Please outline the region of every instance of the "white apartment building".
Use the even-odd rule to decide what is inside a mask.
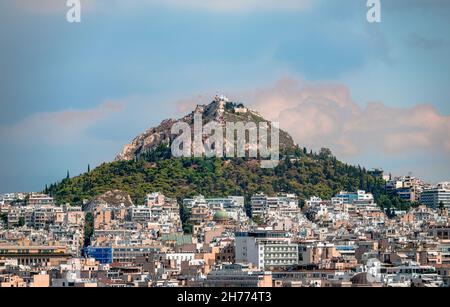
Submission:
[[[420,198],[420,202],[428,207],[435,208],[439,208],[439,204],[442,202],[444,204],[445,208],[450,208],[450,190],[439,188],[436,188],[432,189],[425,190],[421,193]]]
[[[47,195],[39,193],[33,193],[29,195],[27,201],[27,205],[32,206],[51,205],[55,204],[54,203],[54,199],[51,197]]]
[[[297,244],[293,244],[290,237],[286,236],[286,232],[270,231],[256,231],[252,232],[240,232],[236,233],[236,243],[235,254],[236,262],[246,263],[250,263],[262,270],[263,269],[269,267],[283,267],[297,265],[299,257]]]
[[[9,209],[8,216],[8,223],[10,227],[18,225],[23,221],[23,224],[36,229],[46,229],[50,225],[55,223],[57,215],[58,214],[63,212],[63,208],[52,205],[36,205],[34,206],[29,206],[13,207]]]
[[[176,263],[177,267],[181,267],[181,263],[187,261],[193,261],[195,258],[195,253],[166,253],[162,255],[164,259],[173,261]]]
[[[198,195],[197,197],[184,199],[183,202],[184,206],[190,209],[195,208],[202,208],[200,207],[208,208],[213,214],[220,211],[225,211],[230,219],[241,222],[247,220],[248,218],[245,212],[244,201],[244,197],[240,196],[229,196],[225,198],[206,198],[202,195]]]
[[[257,194],[252,196],[251,201],[251,208],[252,216],[262,216],[267,212],[268,208],[268,204],[267,195],[260,193],[262,194]]]
[[[252,216],[263,216],[267,215],[270,211],[274,212],[290,214],[294,214],[300,212],[298,205],[298,199],[296,195],[292,194],[279,194],[274,197],[270,197],[262,193],[260,194],[256,194],[252,196],[251,201]]]
[[[8,212],[8,226],[13,227],[22,224],[37,229],[48,229],[49,226],[55,224],[59,224],[67,226],[77,226],[84,222],[84,214],[82,211],[81,207],[73,207],[49,205],[36,205],[32,206],[19,206],[11,207]]]
[[[310,197],[310,199],[306,201],[307,208],[308,207],[314,207],[319,205],[324,201],[319,197],[315,196],[311,196],[313,197]]]
[[[440,182],[442,183],[438,183],[437,188],[440,189],[450,190],[450,182]]]
[[[183,205],[190,209],[195,206],[203,205],[207,205],[211,209],[225,210],[228,208],[244,208],[244,197],[240,196],[229,196],[225,198],[206,198],[202,195],[198,195],[193,198],[187,198],[183,200]]]
[[[23,201],[25,198],[25,193],[8,193],[0,195],[0,201],[2,201],[5,203],[9,203],[15,201]]]
[[[240,196],[230,196],[226,198],[215,198],[205,199],[206,203],[211,207],[219,207],[226,210],[228,208],[243,208],[244,206],[244,197]]]

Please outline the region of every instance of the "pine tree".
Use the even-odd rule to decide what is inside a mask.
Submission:
[[[66,179],[70,179],[70,174],[68,169],[67,172]]]

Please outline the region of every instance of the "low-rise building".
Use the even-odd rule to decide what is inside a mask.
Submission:
[[[260,270],[247,265],[239,264],[223,264],[214,269],[208,274],[206,279],[203,283],[204,286],[209,287],[237,287],[241,288],[252,287],[272,287],[272,272]]]

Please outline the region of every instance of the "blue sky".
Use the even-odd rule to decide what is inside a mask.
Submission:
[[[327,145],[343,160],[371,167],[381,167],[398,175],[410,172],[432,182],[450,179],[450,106],[448,86],[450,82],[450,2],[443,0],[382,0],[382,23],[370,25],[366,20],[366,0],[260,0],[225,1],[205,0],[131,1],[82,0],[82,23],[70,25],[65,19],[65,0],[2,0],[0,4],[0,143],[0,192],[39,190],[46,184],[62,179],[68,169],[73,176],[104,161],[111,161],[124,145],[136,135],[166,118],[179,116],[189,103],[206,102],[214,93],[224,93],[257,108],[278,109],[267,116],[280,121],[299,143],[315,149]],[[319,112],[326,105],[326,112]]]

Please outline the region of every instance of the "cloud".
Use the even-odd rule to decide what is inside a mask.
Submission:
[[[86,137],[88,130],[100,121],[123,109],[124,105],[120,103],[110,102],[106,102],[94,108],[85,110],[67,110],[56,112],[46,112],[34,114],[11,126],[0,126],[0,138],[3,143],[7,143],[48,144],[55,145],[70,144],[74,141]]]
[[[384,4],[387,9],[392,9],[404,11],[407,10],[419,10],[423,13],[425,11],[439,11],[444,12],[450,8],[450,2],[447,0],[430,0],[426,1],[422,0],[398,0],[394,1],[386,1]]]
[[[22,10],[34,13],[43,14],[55,14],[68,11],[67,0],[13,0],[16,7]],[[81,6],[84,11],[94,9],[95,5],[98,0],[80,0]]]
[[[378,153],[389,156],[396,156],[413,152],[440,153],[450,153],[450,116],[441,115],[431,104],[426,104],[396,108],[388,106],[381,102],[372,102],[362,107],[354,101],[348,88],[342,84],[310,83],[289,78],[279,81],[272,87],[237,94],[269,120],[274,121],[279,121],[282,128],[290,133],[299,145],[318,150],[322,147],[329,147],[340,157],[352,157],[363,154],[372,153]]]
[[[303,10],[309,7],[313,1],[309,0],[166,0],[164,4],[178,8],[188,8],[208,10],[219,11],[242,11],[265,10]]]
[[[302,11],[308,8],[312,5],[313,0],[129,0],[125,1],[121,0],[81,0],[83,10],[90,10],[105,11],[114,9],[118,9],[122,12],[127,10],[142,9],[158,7],[167,7],[177,9],[189,9],[222,12],[231,12],[268,11],[284,10],[291,11]],[[51,13],[60,12],[66,10],[66,0],[16,0],[16,6],[36,13]]]
[[[419,49],[430,50],[439,49],[446,46],[446,40],[443,38],[436,38],[423,36],[417,33],[413,33],[408,37],[408,41],[407,41],[411,46]]]

